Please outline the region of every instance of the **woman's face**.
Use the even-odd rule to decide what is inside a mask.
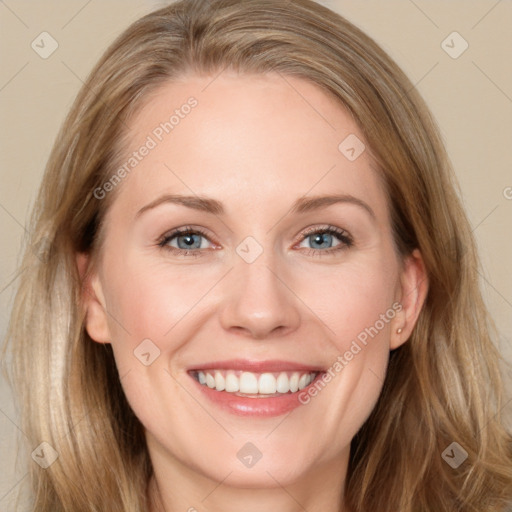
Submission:
[[[291,486],[307,476],[311,485],[329,470],[331,479],[342,478],[351,440],[373,409],[382,387],[390,350],[404,342],[411,332],[425,294],[424,272],[418,252],[402,264],[394,249],[386,196],[358,127],[347,111],[319,88],[301,79],[276,75],[237,75],[225,72],[216,78],[191,76],[162,87],[130,122],[131,149],[121,181],[96,192],[98,197],[115,192],[117,196],[107,214],[102,257],[91,278],[91,295],[86,295],[88,332],[95,341],[111,343],[126,396],[144,427],[155,470],[168,475],[189,474],[242,486]]]

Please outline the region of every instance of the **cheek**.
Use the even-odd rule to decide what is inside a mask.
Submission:
[[[200,302],[215,282],[215,277],[211,271],[200,265],[196,266],[175,265],[174,268],[159,262],[155,264],[133,258],[119,268],[113,276],[109,295],[107,299],[110,314],[108,320],[111,329],[113,344],[118,353],[122,351],[132,351],[145,339],[151,339],[162,352],[171,352],[178,348],[179,341],[173,334],[173,329],[192,314],[195,308],[200,309]]]
[[[317,287],[303,285],[301,293],[304,300],[326,327],[325,332],[330,343],[324,345],[330,377],[327,384],[331,401],[338,405],[327,412],[332,425],[339,425],[339,421],[349,422],[348,431],[354,434],[370,413],[378,398],[385,377],[389,354],[389,340],[393,319],[401,306],[393,300],[398,276],[398,271],[391,258],[377,258],[357,259],[353,264],[328,269],[329,277],[317,273],[316,278]],[[333,433],[334,438],[342,434]]]
[[[341,265],[337,268],[333,266],[314,273],[309,271],[307,280],[302,280],[297,292],[310,309],[323,323],[337,353],[343,353],[350,349],[353,341],[358,340],[362,345],[370,345],[369,341],[389,338],[390,322],[396,313],[393,303],[398,273],[389,260],[368,258]]]
[[[329,335],[330,345],[325,347],[327,372],[329,376],[325,386],[319,384],[318,389],[303,396],[304,401],[311,404],[315,409],[314,422],[319,421],[315,427],[324,432],[326,437],[332,440],[331,446],[346,446],[364,423],[377,403],[384,382],[389,356],[389,339],[392,321],[396,313],[393,303],[394,281],[376,266],[373,271],[366,267],[360,271],[354,267],[335,273],[328,292],[323,294],[318,291],[307,298],[310,304],[314,304],[315,311],[329,329],[325,331]],[[329,450],[323,456],[329,459],[331,455]]]

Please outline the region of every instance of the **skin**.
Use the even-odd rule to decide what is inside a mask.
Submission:
[[[137,166],[117,187],[115,199],[107,214],[101,258],[88,275],[84,297],[87,333],[98,343],[111,343],[127,398],[144,427],[155,472],[150,488],[155,510],[262,511],[347,511],[342,502],[350,442],[374,407],[382,387],[390,351],[408,340],[421,309],[429,286],[419,251],[402,261],[394,249],[386,194],[367,148],[355,161],[349,161],[337,147],[351,133],[364,140],[359,128],[344,107],[306,80],[276,75],[238,75],[226,71],[217,78],[191,75],[161,87],[131,121],[130,137],[135,151],[152,131],[193,95],[199,103]],[[403,307],[315,398],[287,415],[267,418],[239,417],[219,408],[200,394],[186,370],[203,362],[236,358],[260,360],[277,359],[330,367],[365,328],[373,325],[397,300]],[[201,240],[200,256],[175,254],[158,246],[158,239],[173,229],[186,226],[203,228],[209,235]],[[205,196],[223,202],[225,214],[217,215],[166,202],[135,217],[140,209],[166,193]],[[356,204],[340,203],[305,213],[288,212],[298,197],[334,194],[352,194],[369,205],[376,218]],[[318,248],[313,236],[304,235],[305,228],[335,226],[351,234],[353,245],[328,254],[324,251],[341,243],[336,237],[327,240],[327,249]],[[134,349],[147,337],[161,350],[158,358],[147,367],[134,357]],[[248,235],[254,238],[264,251],[253,263],[247,263],[235,250]],[[237,451],[249,441],[264,455],[257,464],[248,469],[237,459]],[[89,263],[88,256],[80,253],[76,260],[83,275]]]

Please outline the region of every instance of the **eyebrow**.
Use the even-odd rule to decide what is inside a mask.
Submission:
[[[146,205],[137,212],[136,219],[145,212],[158,206],[165,203],[179,204],[189,208],[217,215],[223,215],[225,211],[222,203],[212,198],[196,195],[192,196],[171,194],[165,194]],[[376,216],[373,210],[367,203],[360,199],[349,194],[337,194],[331,195],[304,197],[297,199],[290,210],[290,213],[305,213],[327,207],[337,203],[349,203],[361,207],[375,220]]]

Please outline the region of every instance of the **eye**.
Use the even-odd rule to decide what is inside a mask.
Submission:
[[[313,227],[306,230],[302,235],[302,240],[297,247],[306,249],[306,254],[317,255],[324,255],[346,249],[353,246],[353,240],[349,233],[344,230],[334,226],[328,226],[324,227]],[[211,243],[206,232],[199,228],[186,226],[184,227],[175,229],[161,237],[157,243],[158,247],[182,256],[200,256],[204,253],[204,249],[208,249]],[[309,247],[303,245],[309,243]]]
[[[341,229],[334,226],[328,226],[323,228],[314,227],[307,230],[303,234],[303,239],[299,245],[299,247],[304,247],[308,249],[307,253],[314,254],[320,254],[331,253],[346,249],[353,246],[353,240],[349,233]]]
[[[205,232],[200,229],[186,226],[188,227],[178,228],[162,236],[157,245],[163,249],[183,255],[188,255],[199,256],[201,253],[200,249],[207,249],[210,242]]]

